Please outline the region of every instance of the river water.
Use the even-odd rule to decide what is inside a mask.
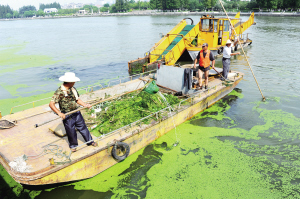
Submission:
[[[244,79],[233,92],[211,107],[178,127],[143,149],[129,157],[124,161],[90,179],[54,187],[24,188],[18,184],[0,167],[0,198],[81,198],[237,198],[300,198],[300,164],[300,132],[299,91],[300,85],[298,72],[300,59],[298,52],[300,52],[300,20],[292,17],[255,17],[256,25],[250,27],[247,32],[254,43],[245,51],[256,77],[267,100],[262,102],[262,98],[246,62],[242,56],[234,56],[231,60],[231,69],[245,73]],[[11,106],[51,96],[60,83],[57,79],[67,71],[74,71],[81,80],[76,87],[83,87],[99,83],[105,83],[114,78],[128,76],[127,61],[143,56],[160,38],[160,33],[167,33],[181,20],[183,16],[131,16],[129,17],[111,17],[8,21],[0,21],[0,110],[4,115],[9,113]],[[197,22],[201,16],[190,16]],[[217,60],[216,66],[221,68],[221,60]],[[179,141],[178,145],[174,146],[175,141]],[[244,21],[248,18],[242,17]]]

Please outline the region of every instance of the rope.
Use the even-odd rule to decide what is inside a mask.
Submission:
[[[72,162],[71,161],[70,157],[72,153],[71,150],[68,156],[67,157],[66,152],[63,152],[63,148],[60,146],[52,144],[48,144],[41,153],[37,155],[25,155],[25,154],[16,158],[8,164],[11,168],[11,170],[17,171],[22,173],[27,172],[29,172],[30,169],[32,169],[32,167],[31,165],[27,165],[26,160],[31,159],[36,159],[46,154],[52,154],[58,158],[65,158],[66,160],[67,161],[59,162],[54,162],[53,158],[50,159],[50,164],[53,165],[57,165],[64,164]]]
[[[245,58],[251,71],[253,76],[255,80],[259,90],[263,98],[263,101],[265,101],[265,97],[264,97],[259,85],[252,69],[247,57],[245,53],[242,45],[240,41],[241,40],[238,40],[239,44],[241,47]],[[230,23],[230,25],[232,28],[236,37],[238,37],[238,36],[233,26],[232,25],[231,21],[221,1],[222,0],[219,0],[220,3]]]
[[[41,153],[37,155],[25,155],[23,156],[25,160],[30,159],[36,159],[46,154],[52,154],[58,158],[64,158],[67,160],[63,162],[53,162],[56,164],[61,164],[70,163],[71,161],[70,157],[71,157],[72,152],[70,151],[69,155],[66,155],[66,152],[63,152],[63,147],[58,145],[52,144],[48,144]]]

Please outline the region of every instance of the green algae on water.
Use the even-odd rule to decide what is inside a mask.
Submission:
[[[3,167],[4,166],[0,165],[0,198],[7,199],[22,198],[26,199],[30,198],[33,199],[38,195],[39,195],[41,191],[32,191],[25,189],[11,177]]]
[[[25,84],[17,84],[13,85],[3,84],[0,83],[1,86],[6,90],[13,96],[19,96],[18,93],[17,89],[21,88],[25,88],[29,87]]]
[[[1,65],[0,74],[6,73],[8,72],[12,72],[16,70],[24,69],[28,68],[45,66],[47,65],[51,65],[56,63],[59,61],[55,61],[51,58],[45,55],[28,55],[20,54],[19,52],[25,49],[27,43],[23,43],[25,44],[15,45],[10,47],[6,47],[5,49],[0,50],[0,61]]]
[[[241,128],[223,128],[212,126],[205,127],[193,125],[192,121],[188,121],[178,127],[180,144],[172,148],[176,135],[174,129],[151,144],[158,153],[155,163],[145,172],[140,172],[142,167],[133,170],[129,173],[123,172],[132,167],[128,165],[139,160],[139,156],[143,155],[145,148],[129,157],[125,161],[114,166],[91,179],[75,183],[75,189],[92,190],[102,192],[111,191],[114,198],[124,198],[128,197],[147,198],[261,198],[299,198],[300,188],[299,184],[300,174],[300,147],[292,143],[299,138],[300,120],[291,114],[280,110],[269,110],[256,108],[260,114],[260,119],[266,123],[259,125],[255,125],[248,131]],[[219,112],[218,119],[212,114],[200,115],[195,116],[200,119],[203,117],[220,123],[222,114],[228,111],[228,107]],[[210,112],[219,109],[217,103],[206,111]],[[229,119],[224,116],[223,120]]]
[[[28,103],[35,101],[40,100],[42,101],[35,102],[34,105],[37,106],[48,104],[50,101],[50,97],[53,95],[54,92],[55,91],[42,94],[41,94],[28,97],[21,97],[10,99],[4,99],[0,100],[0,106],[3,117],[5,115],[9,115],[12,108],[13,107],[21,105],[26,104],[26,105],[14,108],[12,113],[13,113],[28,109],[33,107],[33,103]],[[46,100],[41,100],[41,99],[45,99]]]

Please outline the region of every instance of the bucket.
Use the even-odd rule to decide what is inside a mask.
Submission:
[[[144,91],[150,94],[154,94],[158,92],[159,91],[159,87],[156,85],[155,81],[153,81],[149,83],[148,86],[145,87],[143,91]]]

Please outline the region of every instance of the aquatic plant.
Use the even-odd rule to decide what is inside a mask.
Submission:
[[[91,131],[95,136],[99,136],[103,134],[107,133],[136,121],[140,119],[158,111],[168,106],[167,105],[159,94],[150,94],[146,92],[141,91],[137,91],[123,96],[112,101],[106,102],[89,111],[84,114],[85,119],[88,125],[94,123],[98,125]],[[179,103],[180,100],[176,97],[172,95],[167,94],[163,94],[169,104],[172,105]],[[144,120],[143,123],[146,123],[153,119],[156,120],[160,119],[161,115],[159,115],[158,118],[154,117],[149,118],[148,120]],[[96,115],[96,118],[90,117]]]

